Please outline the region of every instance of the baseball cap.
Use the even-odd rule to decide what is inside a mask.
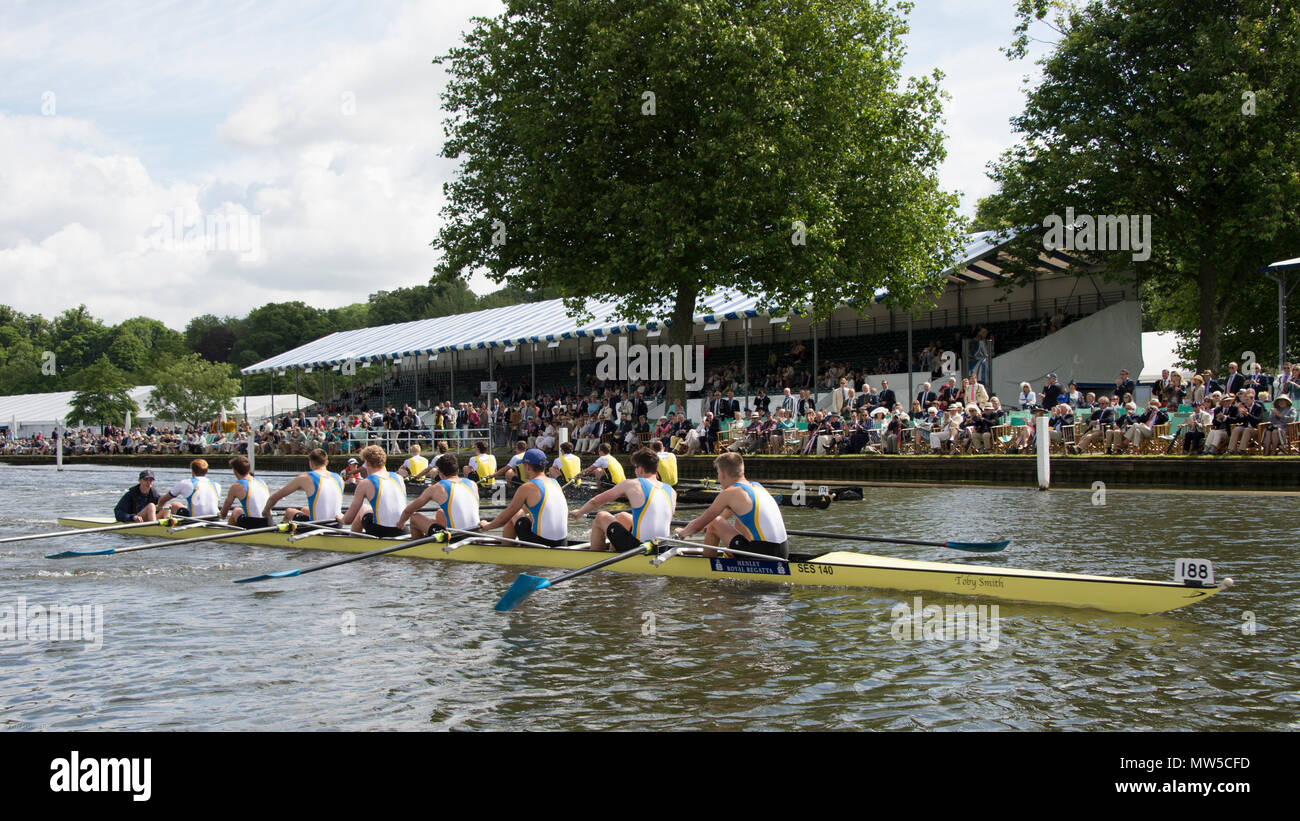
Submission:
[[[355,458],[349,458],[347,463],[350,464],[358,464],[358,460]]]
[[[534,466],[543,467],[548,464],[548,460],[545,455],[540,449],[533,448],[525,451],[521,460],[524,463]]]
[[[155,479],[153,472],[147,469],[140,471],[138,478],[139,480],[148,479]]]

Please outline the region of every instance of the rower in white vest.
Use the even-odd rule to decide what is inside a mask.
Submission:
[[[218,514],[221,505],[219,484],[206,477],[210,466],[205,459],[199,458],[190,462],[191,476],[176,483],[159,501],[156,509],[165,510],[170,507],[170,515],[197,517],[214,516]]]
[[[282,521],[316,521],[335,520],[334,525],[341,518],[344,481],[340,474],[328,472],[328,456],[324,450],[317,448],[308,453],[309,471],[301,474],[269,496],[264,507],[262,516],[268,520],[272,517],[274,505],[295,492],[303,492],[307,497],[307,506],[300,508],[287,508]]]
[[[230,466],[235,477],[219,514],[222,519],[229,516],[228,523],[247,529],[266,527],[271,524],[271,518],[262,516],[271,495],[266,483],[253,475],[250,462],[246,456],[238,455],[230,459]]]
[[[423,538],[433,530],[449,529],[458,530],[477,530],[479,525],[479,508],[480,500],[478,483],[459,475],[459,462],[454,454],[444,453],[435,460],[436,478],[429,488],[407,505],[397,523],[399,529],[403,528],[409,519],[413,538]],[[427,503],[432,503],[438,507],[433,517],[418,513]],[[464,538],[464,534],[452,534],[449,542]]]
[[[375,444],[362,449],[359,454],[366,467],[366,475],[358,483],[350,506],[342,522],[350,526],[353,532],[364,532],[370,535],[387,538],[405,534],[397,525],[407,503],[405,486],[400,477],[386,471],[386,455],[384,450]]]
[[[627,551],[641,543],[669,535],[676,499],[676,491],[659,479],[659,458],[649,448],[641,448],[631,455],[635,477],[623,480],[614,487],[594,497],[581,507],[572,511],[570,515],[577,518],[623,497],[632,510],[615,515],[605,511],[598,512],[592,526],[589,549]]]
[[[521,456],[519,467],[524,481],[515,493],[506,509],[491,521],[483,520],[479,523],[481,532],[502,528],[504,537],[551,547],[567,546],[568,528],[565,501],[561,488],[554,478],[545,475],[548,459],[540,449],[527,449]]]
[[[750,482],[745,478],[743,457],[738,453],[725,452],[714,461],[718,479],[723,489],[704,513],[677,531],[677,536],[684,539],[707,528],[704,544],[711,546],[724,545],[737,549],[789,559],[787,534],[780,508],[771,495],[759,484]],[[705,556],[717,556],[717,551],[705,549]]]

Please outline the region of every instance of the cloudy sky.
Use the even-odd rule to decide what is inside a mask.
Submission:
[[[438,98],[444,75],[430,60],[456,44],[470,17],[500,12],[499,0],[345,0],[261,3],[243,0],[165,2],[0,0],[0,273],[5,305],[50,317],[81,302],[108,323],[146,314],[179,329],[198,313],[241,316],[262,303],[295,299],[326,308],[360,301],[373,291],[425,283],[437,259],[430,246],[452,164],[438,157],[443,131]],[[1012,37],[1014,0],[916,0],[905,70],[912,76],[940,68],[946,75],[949,158],[942,170],[942,184],[963,194],[965,214],[991,189],[984,167],[1014,141],[1007,120],[1020,109],[1022,80],[1035,67],[1009,61],[997,50]],[[200,215],[225,230],[196,240],[195,221]],[[491,284],[470,282],[481,293]]]

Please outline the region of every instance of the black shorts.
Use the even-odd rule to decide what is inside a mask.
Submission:
[[[379,525],[374,522],[373,513],[365,513],[362,519],[362,531],[373,536],[384,538],[390,538],[405,535],[405,531],[401,529],[393,527]]]
[[[530,517],[525,516],[517,519],[515,524],[516,540],[525,541],[548,547],[558,547],[567,545],[567,539],[560,539],[556,540],[546,539],[536,534],[533,530],[533,524]]]
[[[237,526],[246,529],[265,528],[273,525],[267,518],[261,517],[251,517],[246,515],[241,517],[236,521]]]
[[[606,531],[606,537],[610,544],[619,552],[625,552],[637,547],[642,543],[619,522],[615,521],[610,524]]]
[[[191,517],[190,509],[182,507],[176,510],[173,515],[179,517]]]
[[[743,550],[749,552],[772,556],[784,560],[788,560],[789,554],[788,541],[779,544],[765,541],[751,541],[738,533],[729,543],[729,547],[736,550]]]

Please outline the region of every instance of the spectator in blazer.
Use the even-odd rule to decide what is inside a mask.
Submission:
[[[924,382],[922,389],[917,395],[916,399],[922,408],[928,408],[937,403],[938,398],[937,393],[931,390],[931,382]]]
[[[1238,370],[1238,363],[1232,361],[1228,367],[1229,372],[1225,384],[1225,393],[1236,395],[1246,388],[1244,376]]]
[[[1252,442],[1257,439],[1259,428],[1265,417],[1264,405],[1255,400],[1256,392],[1247,388],[1244,392],[1244,398],[1239,398],[1234,407],[1238,412],[1235,422],[1236,427],[1232,428],[1227,451],[1228,455],[1243,454]]]

